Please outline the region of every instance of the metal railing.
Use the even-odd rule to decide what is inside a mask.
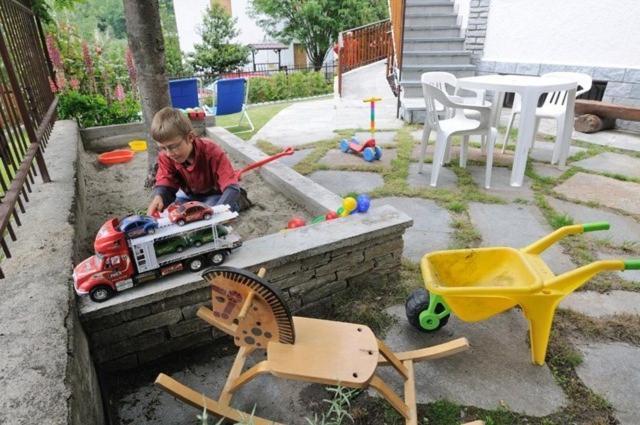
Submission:
[[[51,181],[42,155],[54,123],[57,100],[51,89],[50,82],[55,81],[45,45],[44,33],[40,22],[31,9],[29,0],[0,0],[0,182],[0,245],[5,257],[10,258],[11,253],[5,239],[8,234],[12,241],[17,240],[13,225],[21,226],[20,214],[24,213],[34,179],[38,172],[45,183]],[[0,279],[5,277],[0,268]]]
[[[400,83],[402,75],[402,69],[404,42],[405,16],[406,8],[406,0],[388,0],[391,25],[392,29],[391,32],[393,52],[390,56],[390,62],[393,58],[393,65],[388,64],[387,68],[387,78],[395,95],[397,96],[397,116],[399,116],[400,106],[401,101],[400,96],[401,87]]]
[[[387,19],[360,27],[347,30],[340,33],[338,47],[339,64],[338,69],[338,91],[341,96],[342,93],[342,77],[344,73],[354,69],[389,57],[389,53],[392,47],[391,38],[391,22]]]

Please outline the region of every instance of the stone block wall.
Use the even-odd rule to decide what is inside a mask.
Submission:
[[[412,220],[388,206],[366,214],[320,224],[325,226],[325,231],[318,226],[312,233],[303,229],[267,236],[270,240],[266,243],[248,241],[237,253],[242,255],[232,255],[226,265],[240,267],[256,272],[261,267],[267,267],[266,279],[281,290],[287,303],[294,314],[312,315],[330,306],[335,296],[351,286],[383,281],[398,282],[403,244],[402,235]],[[112,299],[113,303],[105,307],[85,300],[81,320],[88,335],[94,360],[101,369],[109,371],[129,369],[185,349],[211,343],[224,334],[196,317],[196,311],[201,305],[210,305],[210,291],[208,285],[195,273],[180,276],[192,280],[162,288],[163,282],[149,283],[147,289],[156,286],[160,293],[125,297],[125,291]],[[267,258],[251,254],[265,246],[275,246],[290,245],[288,255]],[[307,244],[299,251],[297,240],[315,238],[319,244]]]
[[[483,55],[487,26],[488,15],[489,13],[490,0],[470,0],[469,15],[465,38],[465,50],[472,52],[472,63],[477,65],[480,61]]]

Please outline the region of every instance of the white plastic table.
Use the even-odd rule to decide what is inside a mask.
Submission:
[[[559,91],[567,91],[566,111],[564,122],[560,123],[557,133],[557,138],[554,148],[554,157],[559,158],[559,164],[564,165],[568,156],[571,136],[573,130],[575,95],[578,82],[560,78],[512,75],[488,75],[458,79],[458,87],[464,89],[482,89],[498,93],[497,100],[502,100],[504,92],[517,92],[521,98],[521,115],[515,153],[510,182],[511,186],[520,187],[523,182],[529,149],[533,145],[535,134],[536,111],[538,100],[543,93]],[[501,102],[496,102],[497,111],[496,116],[499,121]]]

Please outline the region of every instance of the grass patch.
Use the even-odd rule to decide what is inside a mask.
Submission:
[[[279,104],[274,104],[250,107],[246,110],[253,123],[255,128],[254,131],[247,131],[251,129],[244,118],[242,122],[241,126],[228,128],[229,131],[244,140],[248,140],[270,120],[279,112],[293,103],[277,103]],[[224,116],[216,117],[216,126],[227,127],[236,126],[240,119],[241,113]]]
[[[454,230],[451,242],[450,241],[449,249],[463,249],[477,247],[479,246],[482,240],[480,233],[472,225],[469,218],[466,213],[462,213],[454,215],[451,226]]]
[[[278,153],[282,152],[283,149],[281,147],[274,145],[267,141],[264,140],[260,140],[256,142],[256,146],[267,155],[274,155]]]

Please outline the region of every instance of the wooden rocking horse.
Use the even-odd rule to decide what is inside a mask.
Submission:
[[[230,405],[233,394],[244,385],[261,374],[269,373],[278,377],[317,383],[355,388],[374,387],[405,419],[407,425],[417,425],[413,363],[417,361],[440,358],[466,350],[469,344],[464,337],[436,346],[408,352],[394,353],[364,325],[292,316],[277,288],[272,287],[263,278],[264,268],[257,275],[243,270],[225,267],[206,270],[202,276],[211,284],[212,308],[201,307],[197,313],[199,317],[232,336],[239,350],[218,401],[210,399],[164,374],[158,376],[155,383],[170,394],[195,407],[234,421],[245,420],[252,415],[234,409]],[[390,365],[404,378],[404,400],[397,395],[376,373],[377,366]],[[247,356],[257,349],[266,349],[267,359],[242,372]],[[253,423],[257,425],[275,424],[273,421],[253,416]],[[476,421],[476,425],[484,422]]]

